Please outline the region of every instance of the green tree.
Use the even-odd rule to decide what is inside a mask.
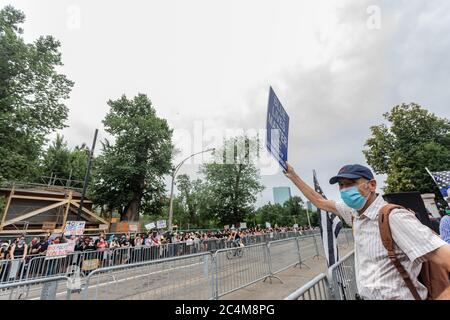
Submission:
[[[177,177],[177,186],[179,193],[178,199],[180,203],[181,207],[184,212],[184,216],[189,224],[194,227],[199,227],[203,226],[201,213],[200,211],[202,207],[203,198],[202,197],[203,185],[201,180],[197,179],[192,181],[188,175],[182,174]]]
[[[372,136],[366,141],[366,148],[363,152],[368,163],[377,174],[388,174],[384,192],[417,191],[422,193],[435,192],[438,190],[425,170],[426,166],[432,171],[448,170],[450,166],[450,120],[438,117],[415,103],[396,105],[390,112],[383,115],[389,124],[383,124],[371,127]]]
[[[44,154],[42,162],[43,169],[42,170],[44,175],[50,176],[52,174],[62,178],[68,177],[70,169],[70,151],[67,145],[67,143],[62,135],[57,134],[56,138]]]
[[[70,169],[69,176],[73,180],[83,181],[87,170],[87,164],[89,157],[90,153],[90,149],[84,143],[80,146],[76,146],[70,153],[69,162]]]
[[[69,149],[63,136],[58,134],[56,138],[44,153],[41,163],[41,171],[43,175],[48,176],[52,174],[58,178],[83,181],[87,168],[87,163],[89,155],[89,150],[84,143],[82,146],[77,146],[72,150]]]
[[[204,209],[209,211],[214,219],[220,224],[234,224],[245,221],[254,209],[253,205],[256,200],[256,195],[264,189],[260,182],[260,173],[254,163],[257,153],[257,146],[256,141],[246,137],[238,137],[224,142],[223,148],[214,151],[215,163],[204,164],[199,171],[205,175],[205,202],[208,207]]]
[[[281,225],[282,220],[284,220],[285,213],[283,212],[285,211],[282,205],[278,204],[273,204],[269,203],[257,209],[255,213],[255,218],[258,224],[259,224],[263,227],[265,227],[265,223],[268,222],[273,226],[277,224]]]
[[[303,200],[298,196],[294,196],[289,199],[283,204],[284,213],[282,222],[280,222],[284,225],[292,225],[296,223],[300,225],[307,225],[308,223],[306,214],[306,210],[303,207]]]
[[[278,204],[273,204],[269,203],[257,209],[255,213],[255,219],[257,223],[263,226],[265,225],[265,222],[269,222],[273,225],[286,226],[292,226],[296,223],[300,226],[308,226],[308,222],[307,213],[302,199],[298,196],[293,196],[282,205]],[[310,213],[311,225],[317,225],[317,213]]]
[[[58,73],[58,68],[62,66],[61,55],[59,51],[60,43],[51,36],[42,36],[32,43],[25,43],[22,37],[23,31],[20,25],[24,23],[25,17],[24,13],[10,6],[6,6],[0,12],[0,155],[0,179],[15,180],[35,180],[39,174],[39,159],[45,140],[45,136],[53,131],[64,127],[64,123],[67,118],[68,107],[62,102],[69,97],[73,82],[67,79],[65,75]]]
[[[154,215],[160,215],[165,202],[164,198],[165,190],[163,176],[169,173],[171,166],[172,151],[173,147],[171,143],[172,131],[169,127],[166,120],[156,116],[156,112],[149,98],[142,93],[130,100],[124,95],[118,100],[111,100],[107,102],[111,109],[103,121],[106,131],[115,138],[115,145],[110,144],[107,140],[103,144],[103,152],[96,162],[93,176],[95,181],[92,188],[91,195],[95,202],[105,206],[110,210],[118,210],[122,220],[139,221],[139,213]]]

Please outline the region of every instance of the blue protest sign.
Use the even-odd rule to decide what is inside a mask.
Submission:
[[[267,118],[267,124],[266,126],[267,130],[266,145],[269,151],[277,160],[282,167],[287,170],[286,164],[288,153],[288,139],[289,121],[289,117],[272,88],[270,87],[268,107]]]

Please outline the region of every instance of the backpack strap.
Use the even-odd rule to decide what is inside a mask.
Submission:
[[[403,207],[398,205],[392,204],[387,204],[380,209],[379,216],[379,226],[380,230],[381,238],[383,245],[388,251],[388,256],[390,260],[394,265],[402,277],[405,283],[413,296],[415,300],[422,300],[408,273],[400,262],[397,258],[394,249],[394,243],[391,232],[389,222],[389,216],[393,209],[404,209]]]

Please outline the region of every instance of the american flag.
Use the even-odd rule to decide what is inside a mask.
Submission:
[[[328,266],[330,266],[339,261],[339,258],[337,244],[337,238],[340,231],[342,227],[342,222],[336,214],[323,211],[317,207],[317,211],[319,220],[319,225],[323,244]],[[322,195],[326,199],[327,199],[320,186],[317,179],[315,170],[313,170],[313,175],[314,185],[315,191]]]
[[[450,171],[445,171],[431,172],[427,170],[430,174],[438,187],[441,193],[444,198],[450,197]]]

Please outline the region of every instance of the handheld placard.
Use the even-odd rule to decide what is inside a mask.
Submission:
[[[270,86],[267,116],[267,121],[266,130],[267,128],[266,145],[268,150],[275,158],[284,170],[282,171],[286,174],[287,168],[286,164],[288,153],[288,141],[289,121],[289,117],[271,86]]]

